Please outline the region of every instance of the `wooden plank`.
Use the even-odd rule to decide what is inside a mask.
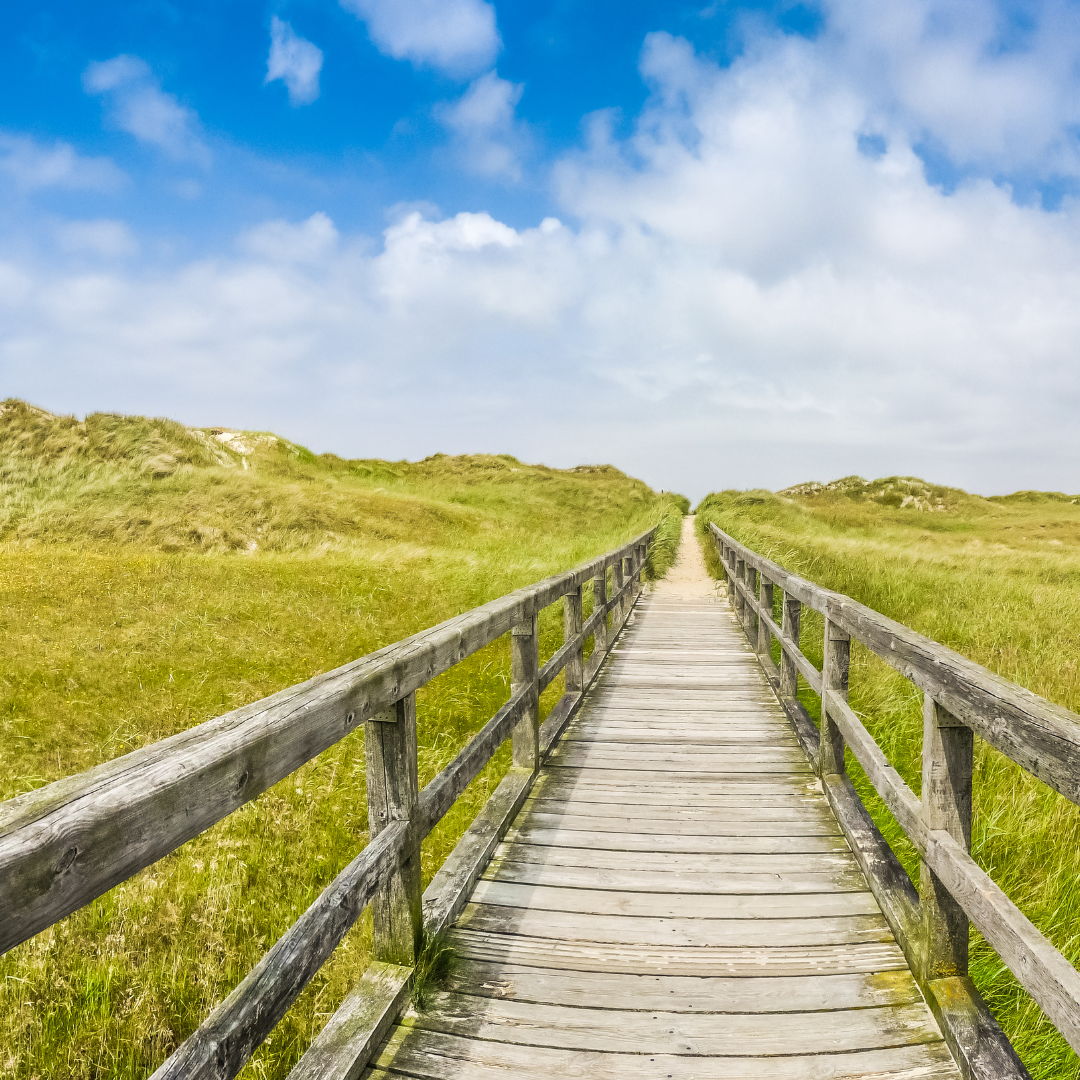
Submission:
[[[483,877],[493,881],[562,888],[608,890],[626,893],[639,892],[693,894],[714,896],[721,893],[748,895],[807,894],[854,892],[870,895],[866,881],[855,865],[845,872],[796,873],[787,870],[757,873],[747,872],[733,873],[694,867],[662,870],[630,868],[616,870],[569,866],[535,861],[519,861],[508,857],[488,866]]]
[[[696,853],[688,860],[686,853],[652,852],[647,860],[642,860],[638,852],[604,850],[591,848],[548,847],[515,842],[501,844],[492,856],[503,862],[544,864],[548,866],[591,867],[602,870],[637,870],[674,872],[691,868],[699,873],[769,875],[775,878],[786,874],[844,874],[855,870],[858,864],[850,851],[770,854],[708,854]]]
[[[658,1076],[679,1080],[839,1080],[843,1077],[864,1076],[883,1080],[957,1080],[955,1066],[942,1042],[833,1055],[774,1056],[757,1058],[587,1052],[475,1039],[401,1026],[377,1063],[380,1067],[423,1080],[458,1080],[465,1075],[471,1080],[534,1080],[538,1076],[586,1076],[591,1080],[657,1080]]]
[[[624,944],[738,946],[803,946],[892,941],[892,935],[881,914],[810,918],[730,919],[612,915],[469,903],[462,914],[458,925],[464,928],[559,939]]]
[[[422,1030],[525,1045],[614,1053],[681,1054],[751,1058],[790,1054],[844,1054],[862,1050],[941,1042],[941,1038],[923,1002],[832,1011],[827,1017],[802,1012],[744,1013],[675,1013],[651,1009],[621,1010],[613,1008],[572,1007],[455,993],[438,993],[421,1014],[410,1011],[407,1022]]]
[[[534,775],[531,771],[512,768],[503,779],[441,867],[435,874],[423,895],[422,903],[425,933],[435,936],[450,925],[463,908],[476,881],[483,872],[510,824],[532,787]]]
[[[694,835],[620,832],[582,831],[560,828],[523,827],[515,823],[508,832],[507,840],[543,846],[561,846],[637,852],[680,852],[686,854],[756,853],[765,854],[792,853],[845,852],[849,849],[841,835]]]
[[[524,809],[528,813],[585,816],[602,814],[622,820],[637,819],[674,822],[685,821],[737,820],[741,819],[798,822],[813,818],[835,823],[825,798],[814,800],[801,795],[801,802],[781,806],[748,803],[744,800],[720,807],[699,805],[696,801],[691,807],[665,805],[649,806],[640,802],[631,802],[633,791],[627,791],[623,797],[625,802],[609,799],[599,804],[577,798],[559,800],[543,797],[530,798]]]
[[[847,892],[747,894],[718,891],[711,893],[677,892],[639,892],[582,887],[557,887],[484,878],[476,883],[470,903],[539,911],[614,916],[689,919],[711,922],[717,920],[759,920],[766,922],[803,919],[808,922],[852,916],[870,916],[880,918],[880,910],[870,891]]]
[[[658,1009],[668,1013],[776,1013],[780,1005],[786,1013],[875,1007],[921,1002],[920,992],[910,971],[827,975],[777,976],[683,976],[582,971],[459,958],[449,981],[449,988],[472,995],[573,1007],[590,1007],[602,1002],[605,1008],[633,1010]]]
[[[771,975],[795,977],[909,970],[902,953],[893,941],[801,946],[694,946],[652,945],[637,943],[597,943],[457,928],[449,935],[459,956],[501,964],[517,964],[553,968],[566,971],[586,971],[697,977],[722,976],[741,978]]]
[[[841,832],[834,818],[820,814],[816,820],[786,821],[755,820],[751,818],[676,821],[607,816],[594,816],[529,812],[523,814],[516,824],[516,830],[556,829],[582,833],[647,835],[651,834],[676,835],[683,838],[722,837],[740,837],[746,839],[757,837],[839,837]]]
[[[401,1014],[409,998],[412,969],[374,961],[366,970],[357,985],[327,1023],[289,1074],[289,1080],[356,1080]]]

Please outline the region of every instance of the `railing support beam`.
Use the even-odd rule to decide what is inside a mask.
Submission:
[[[536,612],[532,611],[514,624],[511,633],[511,694],[524,686],[530,687],[530,699],[513,730],[512,744],[513,750],[513,766],[537,772],[539,765],[539,645],[538,618]]]
[[[417,749],[415,694],[410,694],[375,716],[365,725],[365,738],[369,833],[372,841],[393,822],[415,820],[418,801]],[[375,958],[387,963],[409,966],[414,963],[422,942],[421,872],[419,842],[414,842],[395,870],[383,881],[372,901],[373,919],[373,951]]]
[[[845,747],[843,734],[829,713],[825,691],[830,690],[840,695],[846,703],[848,696],[850,648],[850,635],[826,617],[824,626],[821,715],[818,773],[823,776],[832,774],[843,775],[845,771]]]
[[[929,694],[924,699],[924,723],[922,769],[922,814],[928,830],[944,830],[966,851],[970,851],[972,814],[973,732],[937,703]],[[923,976],[928,980],[968,974],[969,923],[966,914],[932,870],[923,861],[920,865],[920,889],[925,953]]]

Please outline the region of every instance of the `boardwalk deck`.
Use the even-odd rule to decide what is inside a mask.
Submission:
[[[407,1012],[364,1075],[369,1078],[520,1078],[552,1077],[819,1080],[837,1077],[953,1079],[960,1075],[782,711],[728,607],[714,598],[691,533],[672,581],[643,598],[577,717],[549,756],[536,785],[450,934],[460,959],[450,983],[421,1013]]]

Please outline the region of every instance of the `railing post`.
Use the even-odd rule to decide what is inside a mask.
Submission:
[[[372,840],[393,822],[415,818],[418,799],[417,753],[415,695],[410,694],[374,717],[365,725],[366,766],[369,832]],[[420,851],[417,843],[382,885],[373,900],[373,950],[375,958],[384,962],[408,966],[414,963],[422,942],[422,905]]]
[[[783,592],[782,629],[785,636],[798,647],[800,646],[801,602],[789,593]],[[798,693],[798,669],[794,659],[781,648],[779,693],[781,698],[796,698]]]
[[[605,565],[593,580],[593,614],[600,610],[607,601],[607,569]],[[594,630],[594,652],[603,652],[606,646],[607,630],[606,617],[601,617]]]
[[[621,588],[624,582],[624,562],[622,558],[618,558],[613,565],[613,591],[614,595],[619,596]],[[612,628],[614,632],[622,618],[625,602],[625,597],[620,597],[613,609],[613,624]]]
[[[946,831],[966,850],[970,850],[972,810],[973,732],[926,694],[924,701],[924,724],[922,770],[922,815],[928,829]],[[922,862],[920,877],[920,905],[923,917],[924,947],[924,977],[929,980],[968,974],[969,922],[963,910],[929,867]]]
[[[735,563],[735,605],[736,613],[741,624],[745,627],[745,599],[738,587],[739,583],[745,583],[746,575],[746,566],[745,561],[736,554]]]
[[[568,642],[580,634],[583,625],[582,608],[582,586],[579,585],[564,596],[564,642]],[[580,693],[583,686],[584,663],[583,642],[569,655],[564,671],[566,692]]]
[[[759,588],[758,599],[762,609],[771,615],[773,608],[774,584],[759,573]],[[771,657],[771,634],[765,622],[759,617],[758,623],[757,650],[762,656]]]
[[[539,767],[539,648],[538,617],[530,601],[528,610],[520,620],[514,623],[511,630],[511,694],[524,686],[531,686],[531,692],[520,718],[512,732],[512,761],[514,766],[535,772]]]
[[[819,775],[845,774],[845,747],[843,735],[829,714],[825,691],[832,690],[847,701],[849,676],[850,636],[826,616],[824,628],[820,741],[818,768]]]
[[[751,645],[756,649],[757,645],[757,616],[751,604],[747,602],[744,609],[745,621],[745,629]],[[748,591],[748,597],[756,597],[757,592],[758,574],[757,569],[747,563],[746,570],[746,583]]]

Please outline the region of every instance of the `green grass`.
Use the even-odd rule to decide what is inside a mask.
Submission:
[[[608,465],[557,471],[504,456],[434,457],[421,462],[344,461],[263,434],[188,430],[170,421],[100,415],[82,421],[54,417],[15,401],[0,409],[0,608],[5,662],[0,677],[0,798],[7,798],[140,747],[302,680],[615,546],[658,521],[668,541],[652,569],[659,575],[673,556],[681,508]],[[172,855],[0,959],[0,1075],[16,1078],[145,1077],[192,1031],[368,840],[363,734],[356,733]],[[435,680],[418,695],[420,781],[429,781],[508,696],[509,646],[501,639]],[[364,918],[249,1064],[244,1076],[284,1077],[367,964],[371,922]],[[423,845],[425,885],[509,766],[505,747]],[[556,604],[540,620],[543,657],[561,645],[562,612]],[[543,695],[544,710],[562,693],[560,679]]]
[[[699,531],[711,520],[740,541],[798,574],[844,593],[946,645],[1052,701],[1080,712],[1080,498],[1054,493],[1025,492],[988,499],[898,476],[870,483],[850,477],[830,485],[801,485],[780,493],[727,491],[706,497],[698,508]],[[978,862],[1074,965],[1080,963],[1080,893],[1075,856],[1080,847],[1080,809],[977,740],[974,788],[973,853]],[[904,780],[918,793],[921,776],[921,693],[875,656],[853,642],[850,701]],[[972,933],[971,975],[1036,1080],[1061,1080],[1080,1076],[1079,1060],[979,935]],[[866,804],[915,881],[918,856],[848,753],[849,769]],[[815,612],[803,615],[804,652],[820,667],[822,624]],[[715,575],[720,570],[711,541],[705,551]],[[807,691],[802,697],[816,718],[818,700]]]

